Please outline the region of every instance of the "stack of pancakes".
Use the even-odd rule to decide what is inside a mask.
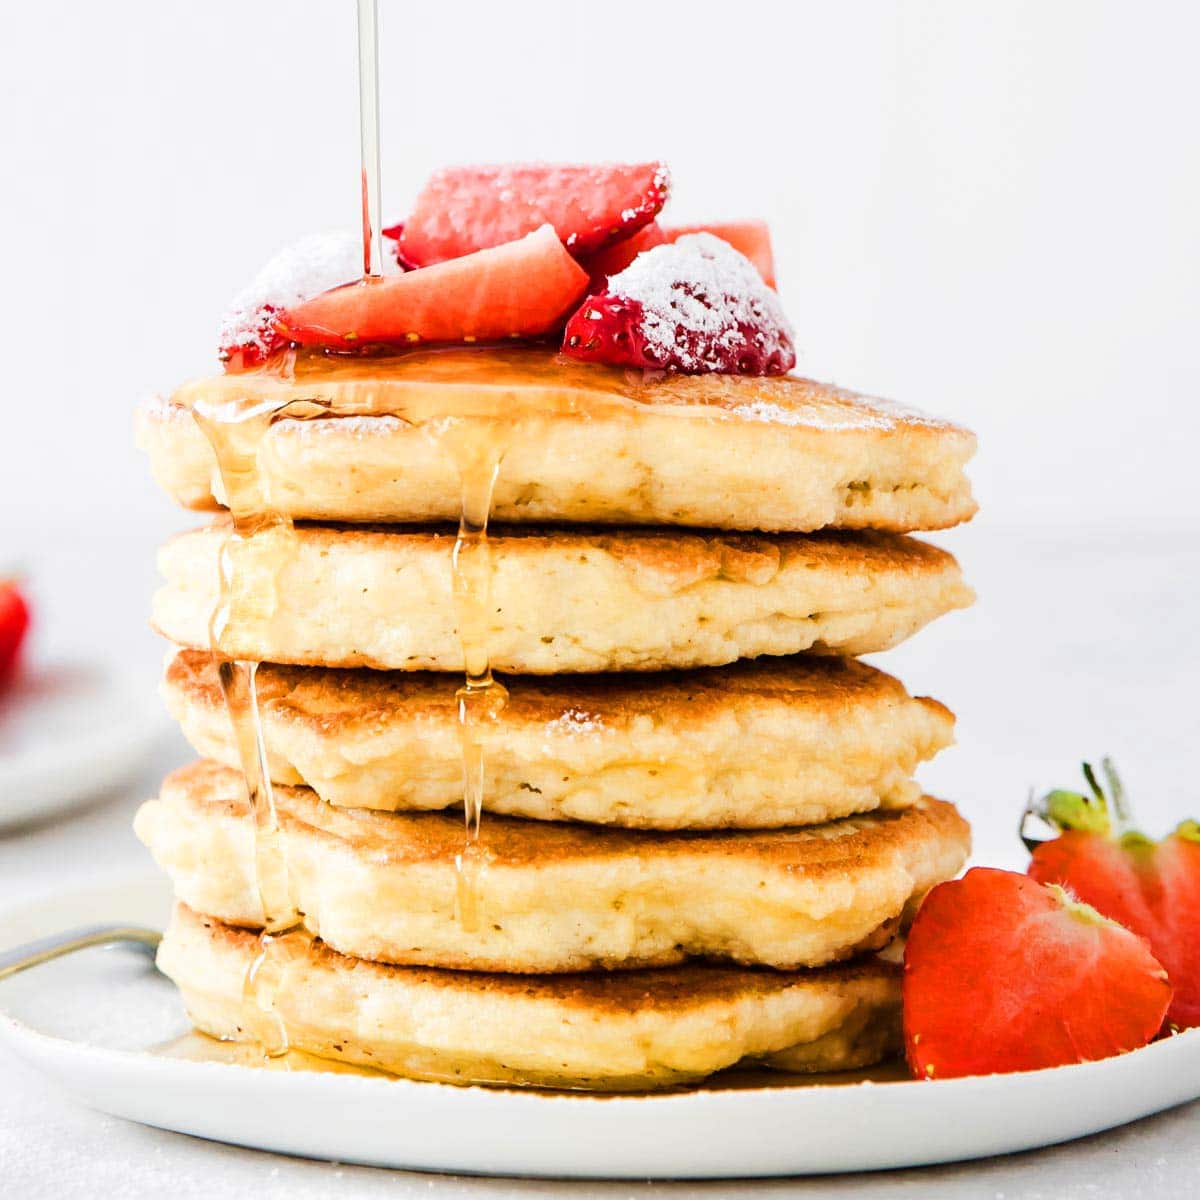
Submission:
[[[650,376],[559,361],[550,350],[421,351],[385,360],[301,360],[287,376],[265,373],[205,379],[141,410],[138,436],[163,487],[189,508],[219,508],[227,491],[193,409],[230,400],[315,403],[319,417],[275,420],[253,448],[257,495],[294,530],[238,536],[235,578],[228,577],[228,517],[165,546],[153,622],[178,647],[164,677],[167,702],[203,760],[174,774],[137,816],[137,832],[172,879],[179,903],[159,957],[200,1029],[225,1039],[253,1037],[262,994],[244,983],[260,954],[264,912],[255,824],[212,652],[213,609],[229,607],[216,648],[226,658],[258,662],[257,698],[290,899],[306,930],[273,965],[270,1011],[295,1049],[419,1078],[620,1090],[692,1081],[744,1060],[803,1072],[870,1065],[898,1044],[899,969],[880,956],[929,887],[959,871],[969,830],[951,805],[921,795],[912,772],[952,740],[952,714],[852,656],[886,649],[972,597],[950,555],[905,534],[957,524],[975,509],[962,469],[975,444],[964,429],[800,378]],[[481,736],[485,766],[478,923],[460,911],[464,762],[456,694],[465,663],[452,564],[462,471],[441,434],[448,425],[492,431],[502,419],[504,448],[492,502],[490,597],[482,637],[511,698]]]

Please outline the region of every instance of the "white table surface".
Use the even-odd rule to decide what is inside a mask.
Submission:
[[[960,803],[975,827],[977,860],[1020,868],[1025,860],[1014,829],[1028,786],[1074,782],[1079,757],[1115,753],[1148,832],[1157,833],[1200,808],[1194,754],[1200,722],[1193,681],[1200,659],[1194,592],[1200,579],[1200,529],[1032,531],[993,529],[982,521],[940,539],[957,553],[981,598],[974,610],[947,618],[880,661],[916,691],[937,695],[959,714],[959,745],[923,772],[927,787]],[[28,1198],[254,1196],[260,1200],[341,1197],[631,1196],[665,1194],[1032,1198],[1147,1196],[1157,1199],[1200,1196],[1200,1102],[1073,1145],[981,1162],[865,1176],[733,1184],[568,1184],[397,1173],[288,1159],[208,1143],[107,1118],[70,1104],[16,1060],[0,1055],[0,1197]],[[41,632],[35,651],[41,656],[104,655],[143,675],[152,688],[163,649],[144,631],[143,616],[153,578],[152,547],[131,537],[21,543],[16,530],[17,555],[36,585]],[[171,734],[139,784],[65,820],[0,835],[0,941],[6,908],[144,867],[148,859],[128,828],[134,809],[166,770],[188,757],[183,742]]]

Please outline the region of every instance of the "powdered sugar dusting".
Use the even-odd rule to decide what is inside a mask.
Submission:
[[[603,723],[600,717],[596,715],[577,708],[568,708],[547,724],[547,731],[563,734],[594,734],[603,729]]]
[[[294,425],[305,434],[311,433],[317,436],[326,434],[361,438],[394,434],[409,426],[410,422],[389,414],[375,415],[340,415],[317,420],[300,420],[296,421],[286,418],[280,424],[286,426]]]
[[[223,349],[254,347],[264,354],[270,350],[271,314],[285,310],[325,291],[356,279],[362,275],[363,250],[361,233],[350,231],[330,231],[304,237],[284,248],[268,261],[248,285],[236,295],[221,321],[220,344]]]
[[[607,293],[639,303],[644,311],[644,338],[662,360],[676,360],[685,372],[719,371],[747,342],[747,330],[752,330],[756,350],[766,359],[778,354],[793,363],[792,332],[776,293],[766,285],[754,264],[726,242],[709,233],[695,233],[641,253],[628,268],[609,279]]]
[[[857,396],[857,400],[861,405],[870,407],[893,424],[902,423],[942,427],[949,423],[916,407],[884,398],[873,396]]]
[[[759,400],[733,405],[727,409],[729,415],[740,419],[792,427],[802,427],[823,431],[894,430],[900,425],[950,428],[949,423],[912,407],[877,397],[864,395],[830,385],[805,385],[811,389],[809,396],[802,396],[789,406]]]
[[[760,400],[732,407],[730,411],[733,415],[749,420],[793,426],[811,423],[803,411],[786,409],[776,404]]]

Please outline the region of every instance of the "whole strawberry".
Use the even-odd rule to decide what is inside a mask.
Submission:
[[[1158,1032],[1172,994],[1165,972],[1143,939],[1069,896],[1061,887],[1044,885],[1016,872],[974,867],[963,878],[934,887],[918,911],[907,940],[903,984],[903,1018],[906,1056],[913,1075],[925,1079],[1042,1069],[1113,1056],[1145,1045]]]
[[[1083,766],[1088,792],[1052,791],[1030,809],[1060,834],[1033,847],[1028,873],[1034,879],[1063,886],[1086,903],[1146,939],[1171,980],[1175,995],[1166,1015],[1165,1030],[1200,1026],[1200,825],[1194,819],[1181,823],[1172,834],[1157,842],[1129,829],[1130,817],[1122,784],[1110,760],[1105,759],[1101,765],[1109,788],[1105,791],[1089,763]]]

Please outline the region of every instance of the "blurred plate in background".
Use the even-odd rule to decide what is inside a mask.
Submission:
[[[99,798],[130,781],[151,754],[168,725],[154,693],[142,684],[97,663],[66,661],[41,665],[22,672],[0,695],[0,830],[52,816]]]

